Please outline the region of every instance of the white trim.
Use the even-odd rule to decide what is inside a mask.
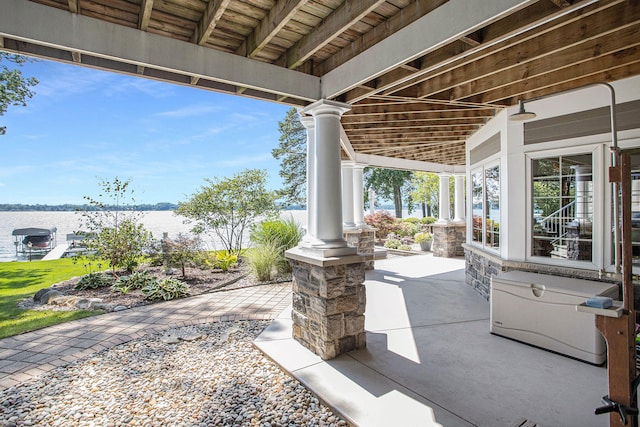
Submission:
[[[16,39],[50,47],[77,52],[128,63],[240,86],[311,101],[319,100],[320,90],[320,79],[314,76],[224,52],[119,25],[23,0],[3,0],[0,9],[0,36]]]
[[[382,156],[358,153],[355,153],[355,161],[359,163],[363,163],[369,166],[381,167],[385,168],[417,171],[439,173],[447,172],[448,173],[465,173],[465,165],[447,165],[435,163],[411,160],[387,157]]]

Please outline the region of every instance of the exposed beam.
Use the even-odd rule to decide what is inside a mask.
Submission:
[[[343,64],[323,76],[322,98],[333,98],[390,70],[428,53],[505,16],[533,2],[528,0],[485,0],[479,2],[464,0],[450,0],[439,7]]]
[[[428,162],[394,158],[379,156],[355,152],[355,162],[366,164],[373,167],[378,167],[394,169],[418,171],[431,172],[437,173],[440,172],[461,173],[465,173],[465,165],[450,165]]]
[[[78,0],[68,0],[68,4],[69,10],[71,13],[78,14],[79,10],[78,5]]]
[[[514,82],[554,72],[570,66],[588,62],[630,47],[637,46],[640,42],[638,35],[639,27],[635,26],[613,33],[609,36],[588,41],[580,45],[551,56],[547,56],[504,70],[497,70],[492,74],[477,78],[465,84],[460,84],[450,90],[450,99],[465,99],[489,90],[493,90],[507,86]]]
[[[138,65],[136,71],[138,75],[144,75],[145,71],[145,67],[140,65]]]
[[[379,123],[403,123],[420,124],[421,121],[436,123],[441,122],[455,122],[474,123],[481,122],[494,116],[494,111],[470,110],[462,111],[458,110],[454,110],[449,112],[444,111],[432,112],[415,112],[379,114],[354,114],[347,116],[343,116],[342,121],[344,126],[360,125],[364,126]]]
[[[291,68],[297,68],[312,55],[350,27],[355,23],[359,21],[385,1],[386,0],[346,0],[336,9],[315,29],[304,37],[282,55],[275,63]]]
[[[567,0],[549,0],[557,6],[561,8],[565,8],[571,6],[571,2]]]
[[[197,85],[200,78],[196,76],[191,76],[190,79],[190,84],[195,86],[196,85]]]
[[[151,14],[153,7],[154,0],[142,0],[140,11],[138,24],[138,28],[143,31],[147,31],[149,25]]]
[[[525,42],[512,45],[492,54],[464,64],[456,68],[447,68],[447,72],[440,72],[408,90],[398,93],[405,96],[428,97],[437,93],[465,84],[510,68],[520,66],[525,63],[539,59],[543,61],[549,61],[550,55],[556,54],[561,55],[563,50],[568,50],[573,47],[602,37],[606,37],[617,29],[636,24],[640,18],[640,3],[636,2],[618,4],[599,13],[594,13],[573,22],[558,26],[552,30],[542,33],[534,30]],[[599,45],[595,45],[596,52],[600,49]]]
[[[423,123],[407,122],[402,123],[398,122],[386,123],[382,123],[375,125],[368,124],[366,125],[357,125],[347,126],[343,124],[345,131],[352,133],[365,134],[371,132],[408,130],[415,131],[432,131],[437,132],[445,130],[456,131],[469,131],[477,129],[480,126],[484,124],[484,120],[477,120],[474,122],[469,121],[465,122],[454,122],[454,123],[443,121],[436,124],[432,122]]]
[[[242,86],[272,94],[291,97],[290,104],[300,105],[302,100],[306,102],[318,100],[320,92],[320,81],[317,77],[258,61],[123,26],[81,15],[72,15],[65,11],[24,0],[2,0],[2,12],[0,16],[0,36],[67,51],[74,51],[134,66],[139,65],[171,73],[199,77],[223,86]]]
[[[232,0],[209,0],[202,17],[196,27],[192,38],[192,42],[199,45],[205,45],[218,22],[221,18],[229,4]]]
[[[78,63],[82,63],[81,53],[80,52],[72,51],[71,54],[72,54],[72,58],[73,62]]]
[[[348,136],[343,128],[341,126],[340,131],[340,141],[342,149],[350,160],[354,160],[355,158],[355,151]]]
[[[269,10],[269,12],[245,40],[240,47],[236,50],[236,54],[252,58],[271,41],[271,40],[292,18],[309,0],[278,0],[274,7]]]

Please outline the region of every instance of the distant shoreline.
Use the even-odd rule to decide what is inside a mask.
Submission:
[[[100,209],[90,205],[61,204],[57,205],[29,204],[0,204],[0,212],[32,212],[36,211],[43,212],[65,212],[88,211],[95,211]],[[136,210],[139,211],[174,211],[178,208],[178,204],[166,202],[152,204],[143,204],[132,206],[119,206],[117,210],[126,211]],[[304,207],[298,206],[290,206],[281,209],[284,210],[304,210]],[[104,209],[111,210],[116,210],[114,206],[108,206]]]

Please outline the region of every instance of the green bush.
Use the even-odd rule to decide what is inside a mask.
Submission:
[[[396,239],[389,239],[384,243],[384,247],[386,248],[393,249],[398,249],[401,245],[401,244],[400,240]]]
[[[411,217],[409,218],[404,219],[404,223],[405,222],[413,224],[418,224],[420,223],[420,219],[419,218]]]
[[[432,234],[428,232],[420,232],[415,234],[414,239],[416,243],[420,243],[432,240],[433,238]]]
[[[396,230],[396,234],[401,237],[412,237],[419,231],[420,227],[419,225],[414,223],[403,221],[398,221]]]
[[[89,273],[81,278],[79,282],[75,285],[75,289],[79,290],[94,289],[110,286],[114,284],[115,279],[110,274],[102,273]]]
[[[166,301],[188,296],[189,287],[186,283],[176,279],[169,278],[159,281],[155,281],[142,288],[142,292],[146,299],[151,300],[157,300],[162,299]]]
[[[411,251],[412,249],[410,245],[401,244],[397,249],[405,251]]]
[[[237,265],[238,259],[237,254],[231,254],[225,251],[215,252],[213,263],[213,268],[216,268],[226,272],[233,267]]]
[[[112,285],[111,289],[115,292],[119,292],[123,294],[127,293],[131,290],[137,289],[141,289],[152,284],[158,280],[145,271],[146,272],[135,272],[128,276],[122,276]]]
[[[429,216],[427,217],[421,218],[420,221],[423,224],[432,224],[436,222],[437,220],[437,219],[431,216]]]
[[[255,248],[249,249],[245,255],[251,270],[257,277],[259,281],[264,282],[270,281],[275,277],[281,257],[280,249],[272,243],[265,243]]]
[[[259,246],[269,244],[278,248],[279,258],[277,262],[277,268],[280,273],[291,273],[291,268],[289,263],[284,256],[286,250],[290,249],[298,245],[303,236],[303,230],[299,223],[294,220],[292,216],[287,217],[289,218],[274,220],[264,221],[258,224],[252,231],[250,235],[251,241]]]

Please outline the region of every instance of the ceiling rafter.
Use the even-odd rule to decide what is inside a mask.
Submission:
[[[357,22],[381,5],[386,0],[346,0],[342,4],[323,20],[321,24],[284,53],[275,63],[293,69],[299,66],[316,52]]]
[[[147,31],[151,17],[151,13],[153,8],[154,0],[142,0],[139,17],[138,24],[138,28],[143,31]]]
[[[308,0],[278,0],[276,4],[261,21],[236,51],[236,54],[252,58],[269,43],[302,8],[307,4]]]
[[[75,14],[79,13],[78,0],[68,0],[68,7],[70,12]]]
[[[192,42],[199,45],[205,45],[228,6],[231,0],[210,0],[201,18],[196,27],[192,38]]]

